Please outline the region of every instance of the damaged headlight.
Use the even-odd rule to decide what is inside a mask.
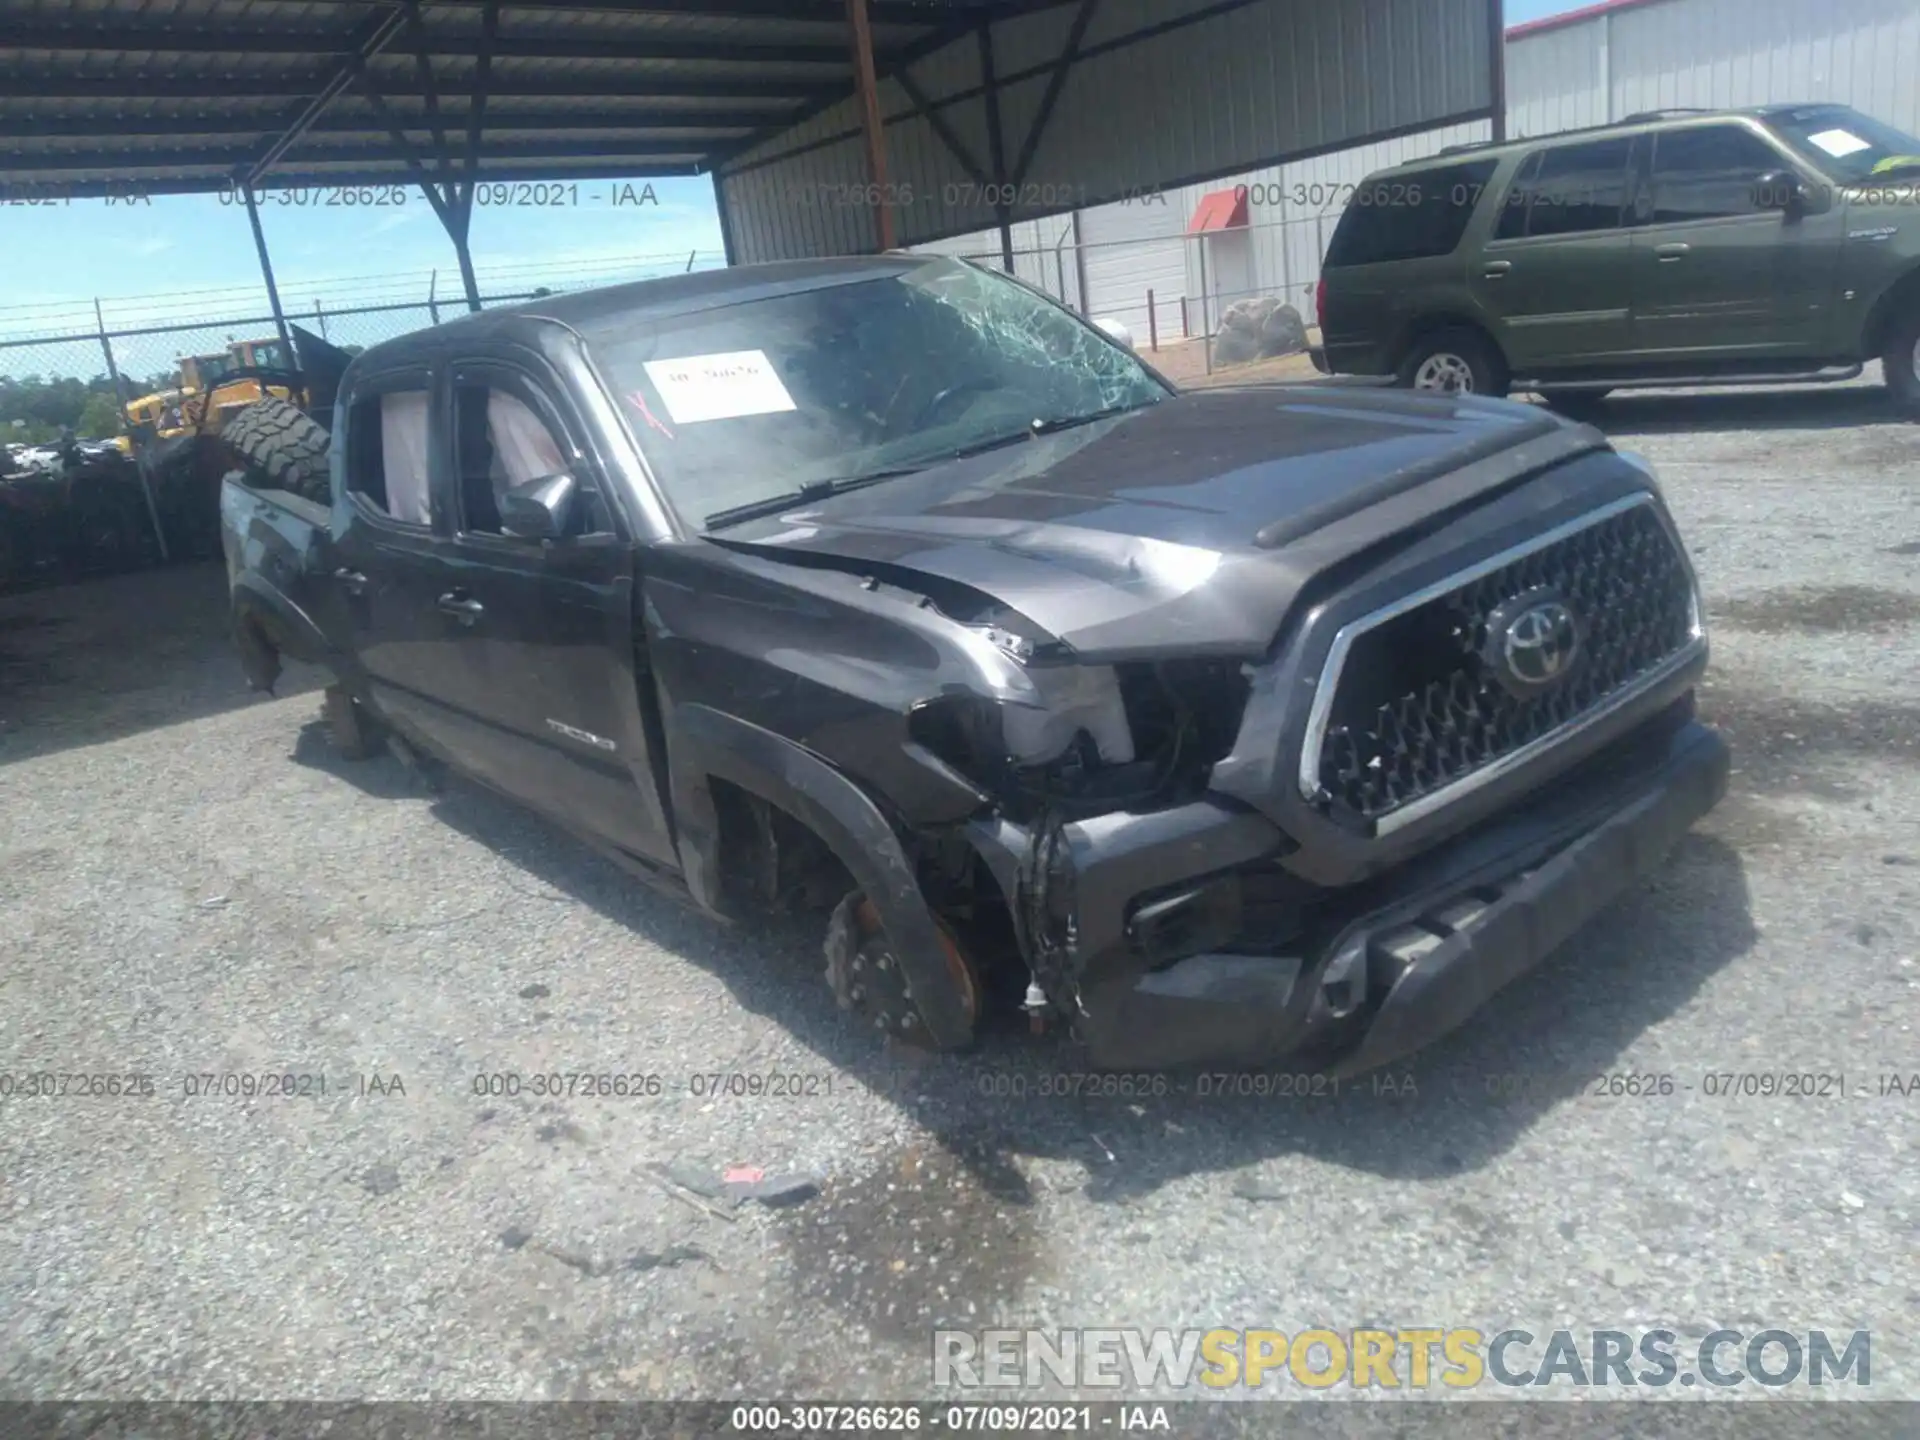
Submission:
[[[1009,704],[1002,707],[1003,736],[1010,757],[1022,766],[1043,765],[1065,754],[1082,730],[1092,738],[1101,762],[1114,765],[1130,764],[1135,758],[1134,744],[1117,671],[1111,666],[1063,666],[1038,667],[1028,672],[1042,704],[1036,706]]]
[[[997,791],[1012,781],[1015,772],[1038,770],[1077,755],[1104,766],[1127,766],[1136,760],[1136,748],[1119,673],[1112,667],[1067,665],[1038,666],[1026,671],[1035,699],[1027,703],[956,692],[934,697],[914,707],[909,716],[909,732],[914,741],[977,782]]]
[[[1015,819],[1052,811],[1079,816],[1163,803],[1204,790],[1210,768],[1234,743],[1250,689],[1243,667],[1231,660],[1181,660],[1110,665],[1057,663],[1023,667],[1033,693],[1023,701],[955,691],[928,699],[909,713],[911,739],[995,797]]]

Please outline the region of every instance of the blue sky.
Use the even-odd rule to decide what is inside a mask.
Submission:
[[[80,329],[98,295],[113,326],[191,319],[214,311],[265,310],[245,209],[212,196],[162,196],[140,205],[77,200],[57,207],[8,206],[0,216],[0,336]],[[583,181],[561,206],[476,206],[470,240],[483,291],[514,292],[544,283],[571,286],[683,265],[690,251],[712,261],[722,245],[708,178],[655,180],[649,197],[638,182]],[[296,195],[270,196],[261,211],[278,281],[289,308],[310,308],[316,295],[327,306],[423,299],[435,269],[439,296],[458,298],[460,286],[451,245],[418,188],[407,186],[403,205],[364,209],[294,203]],[[1515,25],[1577,7],[1581,0],[1506,0],[1507,20]],[[615,204],[638,196],[645,204]]]
[[[1574,9],[1583,8],[1591,0],[1505,0],[1505,18],[1509,26],[1526,23]]]
[[[63,320],[84,312],[90,323],[92,299],[101,296],[111,324],[195,317],[196,312],[264,307],[254,246],[244,206],[215,195],[154,196],[146,204],[77,199],[55,206],[8,206],[0,211],[0,334],[44,329],[34,320]],[[475,204],[470,240],[483,291],[521,291],[542,283],[577,283],[685,263],[689,252],[718,252],[721,241],[708,177],[596,182],[548,188],[561,204]],[[310,306],[316,293],[328,306],[426,297],[431,273],[438,269],[437,294],[458,299],[460,282],[450,241],[418,187],[385,188],[405,202],[364,209],[312,203],[338,196],[292,191],[266,194],[260,209],[277,280],[289,307]],[[176,294],[157,312],[144,297]],[[35,278],[30,292],[18,282],[26,275]]]

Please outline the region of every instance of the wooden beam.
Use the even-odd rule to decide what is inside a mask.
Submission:
[[[889,199],[884,131],[881,117],[866,0],[846,0],[851,28],[857,91],[862,106],[869,175],[875,194],[875,231],[879,250],[893,250],[895,236],[892,209]]]

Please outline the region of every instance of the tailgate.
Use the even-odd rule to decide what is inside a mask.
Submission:
[[[221,486],[222,543],[237,622],[255,624],[276,650],[303,662],[333,665],[341,656],[345,617],[334,613],[338,603],[328,561],[330,516],[326,507],[288,492],[257,489],[230,475]]]

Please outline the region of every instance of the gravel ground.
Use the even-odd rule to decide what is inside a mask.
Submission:
[[[1876,1094],[1879,1075],[1920,1073],[1913,1022],[1920,979],[1920,428],[1896,422],[1876,389],[1813,392],[1616,399],[1606,428],[1656,461],[1704,573],[1717,651],[1704,708],[1737,748],[1736,792],[1648,885],[1389,1083],[1311,1100],[1007,1098],[1073,1058],[1057,1044],[1001,1034],[959,1061],[883,1055],[833,1011],[812,929],[724,930],[630,880],[510,804],[460,786],[429,795],[394,762],[336,763],[320,735],[310,675],[271,701],[245,696],[225,645],[217,570],[145,574],[0,602],[0,1071],[146,1072],[155,1097],[0,1101],[0,1396],[470,1399],[923,1394],[930,1325],[1407,1326],[1873,1330],[1872,1394],[1920,1399],[1920,1198],[1913,1181],[1920,1101]],[[820,1174],[824,1190],[794,1206],[718,1212],[664,1186],[656,1165],[712,1175],[733,1163]],[[654,1097],[558,1100],[476,1094],[475,1077],[557,1070],[661,1077]],[[1706,1098],[1708,1071],[1844,1071],[1846,1099]],[[267,1071],[326,1076],[325,1096],[186,1099],[185,1075]],[[802,1076],[794,1098],[694,1096],[691,1076],[734,1071]],[[1621,1071],[1677,1077],[1670,1096],[1590,1099],[1562,1082]]]

